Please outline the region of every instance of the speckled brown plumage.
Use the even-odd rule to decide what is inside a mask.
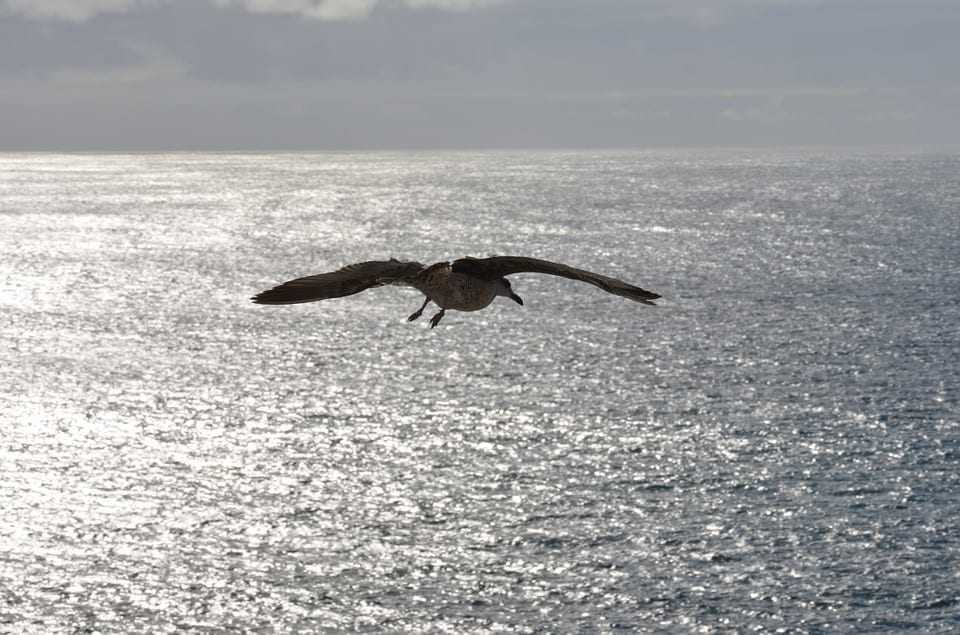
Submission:
[[[393,259],[386,261],[369,261],[348,265],[336,271],[294,279],[254,296],[252,301],[259,304],[293,304],[349,296],[370,288],[388,285],[412,286],[427,296],[421,308],[409,317],[411,321],[419,318],[427,304],[432,301],[442,309],[430,319],[431,328],[436,326],[447,310],[474,311],[485,308],[498,296],[507,297],[522,305],[522,299],[514,293],[506,275],[527,272],[549,274],[589,283],[610,293],[652,306],[659,295],[623,281],[559,263],[525,257],[500,256],[481,259],[469,257],[449,262],[439,262],[427,267],[420,263]]]

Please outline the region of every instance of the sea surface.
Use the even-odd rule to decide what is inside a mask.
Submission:
[[[410,632],[417,633],[810,632],[957,632],[960,628],[960,153],[901,150],[727,150],[617,152],[0,155],[0,633]],[[665,296],[650,308],[569,280],[533,274],[512,277],[524,307],[501,298],[481,313],[449,313],[436,329],[406,319],[422,299],[413,289],[385,287],[344,299],[293,306],[254,306],[248,297],[287,279],[390,256],[425,262],[494,254],[537,256],[623,278]]]

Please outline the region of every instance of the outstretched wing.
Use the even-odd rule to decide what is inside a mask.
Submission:
[[[288,281],[251,298],[254,303],[274,305],[293,304],[349,296],[371,288],[391,284],[407,284],[425,267],[420,263],[392,259],[388,261],[369,261],[348,265],[336,271],[304,277]]]
[[[528,257],[497,256],[481,259],[469,257],[457,260],[452,265],[453,271],[488,279],[494,279],[517,273],[527,272],[549,274],[589,283],[610,293],[649,305],[655,305],[652,301],[662,296],[630,284],[620,280],[562,264]]]

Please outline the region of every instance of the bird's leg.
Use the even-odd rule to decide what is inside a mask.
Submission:
[[[413,321],[421,317],[423,311],[427,305],[430,301],[430,297],[427,297],[424,302],[422,306],[415,312],[408,317],[408,321]]]
[[[445,314],[445,309],[441,309],[438,313],[433,316],[430,321],[430,329],[435,328]]]

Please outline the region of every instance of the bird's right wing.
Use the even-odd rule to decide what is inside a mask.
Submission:
[[[349,296],[371,288],[391,284],[408,284],[425,267],[421,263],[391,259],[387,261],[369,261],[348,265],[336,271],[294,279],[268,290],[262,292],[252,298],[253,303],[274,305],[293,304]]]
[[[655,305],[653,301],[662,296],[621,280],[559,263],[527,257],[507,256],[495,256],[481,259],[468,257],[457,260],[452,265],[453,271],[467,274],[486,279],[493,279],[513,274],[526,272],[548,274],[588,283],[600,288],[609,293],[630,299],[648,305]]]

